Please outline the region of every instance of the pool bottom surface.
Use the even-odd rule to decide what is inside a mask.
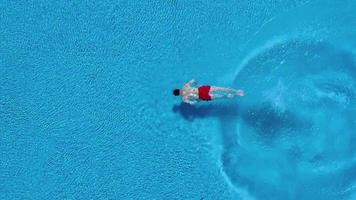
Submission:
[[[263,199],[355,199],[354,138],[354,76],[356,35],[355,7],[355,0],[292,0],[255,2],[251,1],[227,1],[223,3],[203,1],[171,1],[159,2],[111,1],[102,2],[85,1],[70,3],[65,1],[45,2],[30,5],[19,2],[5,2],[0,5],[2,13],[0,23],[0,133],[1,138],[0,151],[0,199],[214,199]],[[246,97],[232,100],[200,103],[193,107],[181,103],[180,99],[172,96],[171,90],[194,78],[198,83],[245,89]]]

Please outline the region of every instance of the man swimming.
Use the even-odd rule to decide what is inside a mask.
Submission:
[[[196,85],[196,84],[195,80],[190,80],[190,81],[183,85],[182,89],[174,89],[173,91],[173,95],[182,97],[183,102],[191,104],[194,104],[198,102],[196,101],[207,101],[226,97],[228,98],[232,98],[236,96],[244,96],[244,92],[241,90],[237,90],[229,88],[219,87],[206,85],[202,86],[195,87],[192,85]]]

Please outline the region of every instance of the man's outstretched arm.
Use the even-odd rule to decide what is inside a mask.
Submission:
[[[198,102],[195,100],[191,100],[187,98],[183,98],[183,102],[187,103],[191,105],[195,104],[196,103]]]
[[[188,82],[190,84],[195,84],[197,82],[193,79]]]
[[[187,103],[190,103],[188,104],[193,105],[197,103],[197,101],[195,100],[188,100]]]
[[[189,81],[185,84],[185,86],[189,86],[193,84],[196,84],[195,80],[193,79]]]

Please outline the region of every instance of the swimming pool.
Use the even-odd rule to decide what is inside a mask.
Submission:
[[[356,2],[352,0],[339,1],[335,0],[221,1],[143,1],[21,2],[4,2],[0,4],[0,137],[0,199],[11,199],[227,199],[314,199],[340,199],[355,200],[356,157],[355,144],[356,109],[355,105],[356,79]],[[171,94],[170,90],[193,78],[200,84],[218,85],[245,89],[245,97],[229,101],[203,102],[193,106],[183,104]]]

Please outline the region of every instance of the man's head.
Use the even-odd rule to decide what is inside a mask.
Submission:
[[[173,92],[174,97],[175,96],[179,96],[180,94],[180,89],[174,89]]]

